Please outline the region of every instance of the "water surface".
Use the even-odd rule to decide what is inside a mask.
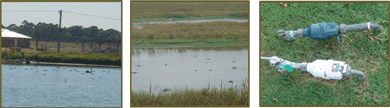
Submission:
[[[57,66],[44,66],[22,65],[6,65],[2,64],[2,107],[121,107],[121,68],[111,68],[93,67],[93,74],[89,73],[86,73],[86,70],[91,70],[91,67],[79,67]]]
[[[234,47],[206,47],[184,48],[132,48],[132,72],[137,72],[136,74],[132,74],[132,91],[142,91],[149,92],[150,82],[152,86],[152,92],[156,93],[160,93],[165,89],[186,89],[184,88],[193,89],[199,89],[207,87],[217,87],[219,90],[222,82],[223,88],[240,86],[248,76],[248,46],[238,46]]]

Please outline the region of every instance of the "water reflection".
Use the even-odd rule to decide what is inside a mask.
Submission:
[[[198,89],[210,87],[215,87],[220,88],[222,83],[222,88],[233,87],[240,87],[248,76],[248,46],[231,46],[227,47],[200,47],[178,48],[132,48],[132,59],[131,63],[132,77],[131,76],[132,84],[132,91],[143,91],[148,92],[152,86],[151,90],[156,93],[172,90],[189,88],[190,89]]]
[[[155,56],[155,54],[164,53],[186,53],[187,51],[191,51],[195,52],[200,51],[241,51],[249,48],[247,47],[249,46],[224,46],[222,47],[180,47],[176,48],[170,47],[152,48],[147,48],[143,47],[141,48],[132,48],[131,51],[132,51],[131,54],[133,56],[140,56],[141,53],[148,53],[149,56]]]

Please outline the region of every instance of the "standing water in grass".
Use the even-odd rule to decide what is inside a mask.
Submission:
[[[242,88],[242,84],[248,76],[248,46],[234,46],[232,47],[206,47],[184,48],[133,48],[131,58],[132,56],[132,75],[131,80],[133,92],[138,92],[140,91],[149,92],[150,86],[153,93],[162,93],[186,89],[199,89],[211,87],[210,88],[216,87],[220,89],[222,81],[222,88],[225,89],[231,87]]]
[[[121,107],[121,68],[114,68],[92,67],[92,73],[86,73],[87,70],[91,72],[91,67],[80,67],[58,66],[43,66],[21,65],[2,65],[2,107]]]

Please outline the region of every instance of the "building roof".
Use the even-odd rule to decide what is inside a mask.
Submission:
[[[28,39],[32,39],[31,37],[15,32],[11,31],[7,29],[2,29],[1,33],[2,35],[2,37],[13,38],[21,38]]]

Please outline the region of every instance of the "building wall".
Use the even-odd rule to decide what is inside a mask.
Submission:
[[[15,47],[15,43],[15,39],[17,40],[17,45],[16,47],[27,48],[31,47],[30,46],[30,40],[32,39],[19,38],[8,38],[2,37],[2,47]]]

